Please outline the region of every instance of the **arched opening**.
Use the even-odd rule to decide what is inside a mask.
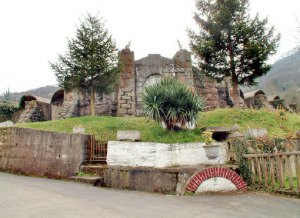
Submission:
[[[149,86],[153,85],[159,82],[163,77],[162,75],[158,74],[153,74],[151,75],[145,79],[144,85],[144,89],[145,88]]]
[[[51,120],[57,120],[58,118],[59,112],[63,104],[64,100],[64,90],[61,89],[61,90],[56,91],[53,95],[51,99],[50,107],[51,109]]]
[[[24,109],[25,107],[25,102],[28,101],[37,100],[37,98],[35,96],[31,95],[25,95],[23,96],[22,96],[19,102],[19,107],[20,109]]]

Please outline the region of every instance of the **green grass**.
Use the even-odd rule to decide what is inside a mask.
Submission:
[[[142,141],[167,143],[194,142],[204,141],[202,134],[202,130],[198,128],[194,130],[180,131],[168,131],[162,128],[156,123],[143,117],[111,117],[99,116],[95,117],[89,116],[73,118],[62,120],[50,121],[44,122],[28,123],[16,124],[15,127],[22,127],[38,129],[52,131],[57,132],[61,132],[72,133],[74,126],[78,125],[82,125],[85,129],[85,134],[91,134],[104,131],[111,131],[113,136],[113,140],[116,140],[116,134],[117,130],[138,130],[142,131]]]
[[[295,137],[295,132],[299,130],[300,124],[300,115],[292,114],[288,112],[284,112],[286,120],[281,119],[278,115],[280,111],[271,112],[264,109],[260,110],[256,110],[250,109],[242,110],[230,109],[220,109],[213,111],[203,113],[203,119],[199,121],[199,126],[233,126],[235,123],[239,125],[240,129],[240,132],[248,128],[266,128],[270,137],[284,138],[290,134]]]
[[[291,133],[293,134],[299,130],[300,122],[300,116],[285,112],[286,120],[277,119],[279,113],[269,112],[265,110],[253,110],[219,109],[214,111],[201,113],[202,118],[198,120],[198,126],[195,130],[177,131],[166,131],[153,121],[143,117],[111,117],[99,116],[95,117],[89,116],[53,121],[16,124],[15,126],[20,127],[31,128],[59,132],[72,133],[73,127],[77,125],[82,125],[85,129],[85,133],[90,134],[103,131],[110,130],[114,136],[114,141],[116,138],[116,134],[117,130],[138,130],[142,131],[142,141],[172,143],[195,142],[204,141],[201,128],[208,126],[233,126],[236,122],[240,127],[240,132],[249,127],[252,128],[267,128],[270,136],[281,138],[286,136]]]

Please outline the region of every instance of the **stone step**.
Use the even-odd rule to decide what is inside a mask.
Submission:
[[[107,168],[107,167],[106,163],[105,165],[87,165],[81,166],[81,169],[80,169],[83,173],[95,175],[100,177],[104,177],[104,173],[106,168]]]
[[[69,179],[73,181],[85,183],[94,185],[95,186],[100,186],[100,187],[102,186],[104,182],[104,178],[102,177],[69,177]]]

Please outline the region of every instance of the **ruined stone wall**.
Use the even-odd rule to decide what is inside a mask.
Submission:
[[[91,107],[90,102],[91,98],[89,93],[87,92],[84,93],[77,90],[73,90],[69,92],[65,91],[64,94],[64,101],[58,113],[57,119],[64,119],[72,117],[86,116],[91,114]],[[94,110],[96,116],[107,115],[116,115],[117,107],[117,97],[116,93],[112,93],[108,95],[95,93],[94,100]]]
[[[140,94],[146,89],[144,88],[157,82],[164,77],[169,77],[176,78],[180,81],[194,88],[194,83],[192,70],[191,63],[191,56],[189,52],[182,49],[176,53],[173,59],[163,57],[157,54],[151,54],[146,57],[139,60],[135,61],[136,90],[136,115],[140,116],[144,114],[142,100]]]
[[[175,69],[176,77],[181,81],[189,86],[194,87],[194,81],[192,69],[191,56],[190,52],[186,51],[188,50],[180,49],[181,50],[177,51],[173,58],[175,66]]]
[[[207,106],[206,110],[214,110],[218,108],[224,108],[228,106],[228,99],[227,88],[225,83],[218,83],[212,79],[211,79],[207,77],[204,77],[200,79],[195,79],[195,87],[199,96],[206,98],[206,106]]]
[[[132,52],[128,49],[125,49],[121,51],[120,56],[120,60],[124,65],[124,69],[121,75],[118,88],[118,95],[117,99],[118,103],[117,110],[117,116],[135,116],[136,112],[136,97],[135,82],[134,61],[134,52]]]
[[[80,166],[85,160],[86,150],[85,146],[87,143],[87,135],[76,134],[60,133],[24,128],[12,127],[9,134],[6,137],[6,142],[0,141],[0,147],[2,147],[2,155],[0,155],[0,170],[6,171],[17,172],[27,175],[34,175],[58,178],[67,178],[75,175],[79,172]]]
[[[49,114],[49,109],[46,107],[49,107],[49,105],[44,105],[43,103],[33,100],[31,101],[25,101],[25,107],[17,122],[19,123],[32,122],[37,122],[44,121],[48,120],[44,113],[46,111],[48,111]]]
[[[259,109],[263,107],[267,108],[268,110],[273,111],[274,109],[274,108],[270,103],[267,98],[264,94],[259,94],[252,97],[246,98],[245,100],[245,104],[246,104],[248,108]]]
[[[284,99],[277,99],[279,100],[270,101],[270,103],[274,108],[279,109],[283,109],[287,111],[294,112],[294,110],[286,103]]]

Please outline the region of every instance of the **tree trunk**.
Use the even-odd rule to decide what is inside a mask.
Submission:
[[[91,116],[95,116],[94,107],[94,95],[93,82],[91,85],[91,90],[90,94],[91,98],[90,104],[91,108]]]
[[[238,84],[238,79],[236,73],[236,64],[234,58],[235,56],[234,51],[234,47],[233,49],[230,33],[228,36],[228,40],[229,44],[228,46],[230,57],[230,61],[231,75],[233,91],[233,96],[234,108],[240,109],[239,97]]]
[[[238,86],[237,77],[235,73],[232,73],[232,82],[233,92],[233,96],[234,108],[235,108],[239,109],[240,107],[239,93]]]

